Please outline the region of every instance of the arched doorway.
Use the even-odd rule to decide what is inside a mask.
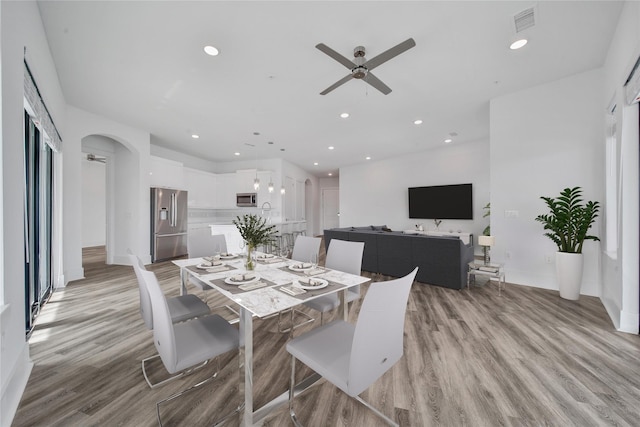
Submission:
[[[102,242],[104,249],[105,264],[118,264],[118,258],[122,258],[130,244],[131,220],[138,209],[136,204],[137,188],[139,169],[138,163],[133,152],[121,142],[107,136],[94,134],[86,136],[81,140],[82,150],[82,214],[82,247],[84,252],[86,247],[99,247]]]

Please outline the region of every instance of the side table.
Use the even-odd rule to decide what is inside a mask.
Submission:
[[[506,285],[505,279],[504,264],[500,263],[493,263],[485,264],[480,261],[473,261],[468,263],[467,284],[468,289],[470,288],[471,276],[473,276],[474,282],[477,275],[486,276],[490,280],[493,278],[498,280],[499,297],[501,295],[501,291]]]

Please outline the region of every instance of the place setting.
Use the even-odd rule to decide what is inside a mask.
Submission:
[[[280,257],[273,254],[267,253],[256,254],[255,259],[256,261],[262,264],[269,264],[283,262],[285,260]]]
[[[280,269],[286,271],[293,272],[299,274],[303,274],[306,276],[314,276],[326,272],[327,270],[323,268],[318,266],[318,259],[316,254],[312,254],[309,262],[296,262],[288,265]]]
[[[215,279],[209,280],[209,282],[233,294],[251,291],[252,290],[275,285],[275,283],[269,281],[254,272],[239,272],[225,278]]]
[[[289,295],[302,299],[306,299],[315,296],[334,291],[337,288],[342,288],[345,286],[332,283],[325,279],[306,275],[304,276],[292,281],[292,283],[278,288],[281,291]],[[311,271],[315,266],[311,266],[304,271],[306,272]]]
[[[196,265],[188,266],[186,268],[195,273],[199,275],[215,273],[227,271],[236,269],[236,268],[221,261],[220,257],[216,256],[212,256],[210,257],[202,257],[202,261]]]

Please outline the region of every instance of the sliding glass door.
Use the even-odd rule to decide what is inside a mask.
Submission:
[[[29,114],[25,111],[24,121],[25,127],[24,133],[25,173],[24,185],[25,243],[25,312],[26,334],[30,334],[33,328],[35,319],[52,290],[52,272],[51,253],[52,245],[53,159],[52,150],[45,142],[42,134]]]

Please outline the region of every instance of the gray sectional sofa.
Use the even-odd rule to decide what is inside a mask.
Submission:
[[[409,273],[417,266],[419,267],[416,280],[423,283],[455,289],[461,289],[466,286],[468,263],[474,259],[473,246],[473,237],[468,244],[464,244],[457,236],[430,236],[411,234],[388,230],[385,226],[369,226],[365,227],[349,227],[324,230],[325,247],[327,248],[331,239],[365,242],[362,266],[362,270],[397,277],[401,277]]]

